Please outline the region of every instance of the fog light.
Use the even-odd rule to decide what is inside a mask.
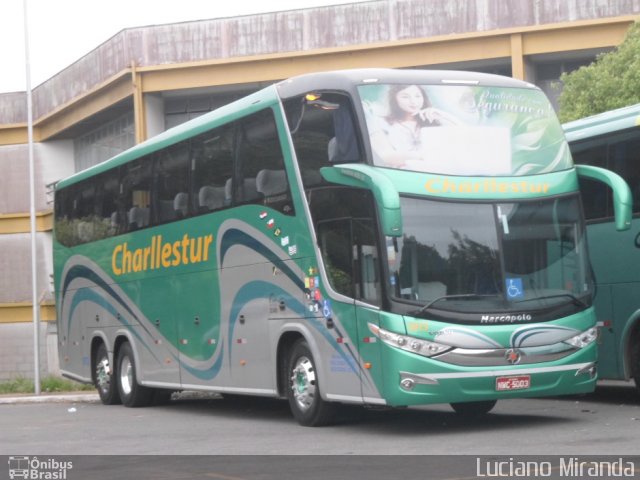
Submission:
[[[576,371],[575,377],[584,374],[588,374],[591,380],[597,376],[597,367],[596,363],[591,363]]]
[[[415,385],[415,384],[414,380],[407,378],[406,378],[401,381],[401,387],[405,390],[412,391]]]

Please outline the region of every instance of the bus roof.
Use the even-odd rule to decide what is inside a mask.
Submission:
[[[630,106],[617,109],[562,124],[568,141],[573,142],[585,138],[590,138],[640,126],[640,104]]]
[[[538,89],[535,85],[503,76],[473,72],[438,70],[405,70],[376,68],[378,69],[360,69],[342,70],[305,74],[282,81],[168,130],[109,159],[60,181],[56,185],[56,189],[63,188],[126,163],[137,158],[144,156],[230,121],[237,119],[276,103],[281,98],[285,99],[315,90],[343,90],[353,92],[355,86],[376,83],[403,83],[489,86]]]
[[[449,85],[492,86],[518,88],[529,88],[538,89],[535,85],[508,77],[490,74],[460,71],[438,70],[411,70],[380,68],[360,69],[342,70],[305,74],[282,81],[277,84],[279,94],[283,99],[299,95],[315,90],[343,90],[350,91],[354,86],[379,83],[381,84],[410,83],[430,85],[444,84]]]
[[[272,85],[259,91],[237,100],[208,113],[167,130],[103,162],[76,173],[56,184],[56,189],[63,188],[128,162],[184,140],[192,136],[200,134],[217,126],[236,119],[277,103],[278,99],[276,88]]]

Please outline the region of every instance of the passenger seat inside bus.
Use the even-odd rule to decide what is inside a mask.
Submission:
[[[284,170],[277,170],[263,169],[256,175],[256,187],[257,191],[266,197],[270,197],[276,195],[281,194],[286,192],[288,187],[286,173]]]
[[[241,199],[240,203],[244,203],[254,201],[260,198],[260,195],[256,187],[256,179],[252,178],[245,178],[244,181],[241,192],[238,192]],[[225,201],[227,204],[231,204],[232,198],[232,179],[228,179],[225,184]]]
[[[134,229],[144,228],[149,225],[149,208],[139,207],[134,206],[129,210],[128,217],[130,227]]]
[[[180,218],[185,218],[188,214],[188,194],[184,192],[178,192],[175,197],[173,204],[174,210]]]
[[[226,197],[225,192],[225,187],[213,187],[208,185],[203,186],[198,193],[198,205],[200,209],[205,211],[210,210],[217,210],[225,206],[225,201]]]
[[[119,212],[117,211],[113,211],[115,212],[112,212],[109,218],[110,226],[115,230],[113,231],[117,231],[120,226],[120,219],[122,218]]]

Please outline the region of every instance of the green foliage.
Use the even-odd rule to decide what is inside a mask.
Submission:
[[[34,393],[34,386],[33,381],[21,377],[11,380],[0,383],[0,394],[19,393]]]
[[[57,241],[63,245],[70,247],[91,241],[96,241],[115,235],[115,227],[111,225],[109,218],[103,218],[96,215],[91,215],[78,219],[61,219],[56,224],[55,232]]]
[[[613,109],[640,103],[640,22],[636,22],[630,27],[622,44],[614,51],[598,56],[594,62],[573,72],[563,74],[561,78],[564,88],[559,99],[560,107],[559,115],[561,122],[565,122],[604,112]]]
[[[45,393],[64,392],[82,391],[87,390],[93,390],[93,385],[82,384],[69,380],[58,377],[50,376],[41,379],[41,392]],[[0,394],[16,394],[35,393],[35,388],[33,380],[27,379],[23,377],[18,377],[14,379],[0,383]]]

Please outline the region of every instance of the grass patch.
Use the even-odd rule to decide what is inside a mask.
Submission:
[[[71,392],[76,391],[90,391],[94,390],[93,385],[82,384],[77,382],[59,377],[51,376],[41,378],[41,393]],[[12,380],[0,382],[0,394],[26,394],[35,392],[35,388],[33,380],[19,377]]]

